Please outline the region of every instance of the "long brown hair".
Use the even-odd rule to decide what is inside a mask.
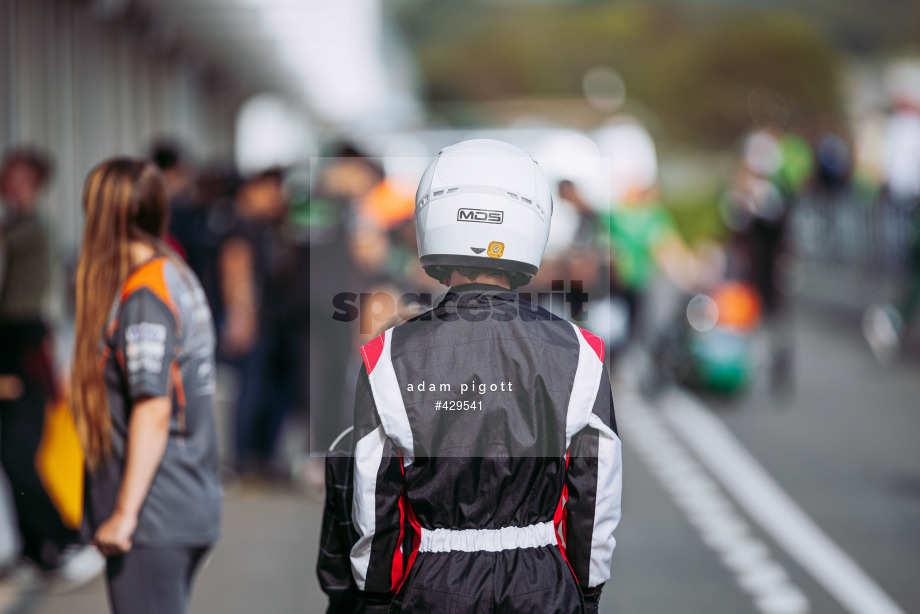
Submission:
[[[120,157],[107,160],[91,170],[84,185],[83,200],[85,223],[76,281],[76,344],[73,371],[73,408],[88,467],[94,470],[111,454],[111,421],[100,351],[104,329],[117,293],[126,281],[132,269],[130,246],[131,241],[143,241],[161,253],[169,253],[162,240],[168,216],[168,201],[162,177],[154,165],[146,161]]]

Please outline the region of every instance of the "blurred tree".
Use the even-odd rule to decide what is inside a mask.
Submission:
[[[698,5],[615,3],[546,4],[480,3],[474,12],[467,3],[408,3],[396,14],[415,49],[427,86],[428,100],[439,103],[488,101],[519,98],[581,97],[584,72],[595,65],[609,65],[625,78],[628,102],[653,112],[659,128],[659,139],[713,146],[729,145],[754,122],[808,121],[818,117],[836,117],[840,114],[837,51],[818,29],[795,14],[709,3],[702,10]]]
[[[655,57],[651,74],[668,76],[642,85],[647,88],[648,101],[660,116],[663,127],[670,138],[711,145],[727,144],[753,125],[765,125],[781,129],[790,124],[816,123],[820,118],[839,118],[841,111],[838,56],[834,49],[813,29],[799,19],[771,13],[732,16],[714,21],[707,29],[690,33]]]

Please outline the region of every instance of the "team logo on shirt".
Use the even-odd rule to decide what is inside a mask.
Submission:
[[[503,254],[505,248],[504,243],[496,241],[492,241],[489,245],[487,249],[488,256],[494,258],[501,258]]]
[[[125,333],[125,338],[126,342],[153,341],[165,342],[166,336],[166,326],[162,324],[144,322],[128,326]]]
[[[166,325],[144,322],[127,326],[125,333],[125,357],[127,361],[128,372],[135,373],[142,370],[153,373],[160,373],[162,369],[163,358],[165,354],[165,343],[167,335]]]

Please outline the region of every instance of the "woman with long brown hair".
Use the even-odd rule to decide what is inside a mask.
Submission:
[[[85,453],[87,470],[86,511],[94,542],[106,557],[110,604],[115,613],[181,614],[187,609],[192,579],[201,559],[218,536],[221,492],[217,474],[216,442],[212,402],[214,390],[214,338],[212,318],[198,280],[162,240],[168,215],[166,192],[158,169],[146,161],[113,157],[90,171],[83,193],[85,228],[77,275],[76,314],[76,351],[73,373],[74,412]]]

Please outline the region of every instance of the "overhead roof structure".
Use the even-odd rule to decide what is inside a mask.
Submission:
[[[134,0],[150,18],[150,25],[162,38],[196,50],[221,70],[242,78],[255,89],[267,89],[281,93],[300,103],[310,111],[314,121],[342,129],[393,128],[413,123],[419,112],[415,74],[410,57],[390,27],[380,0]],[[116,11],[132,4],[131,0],[98,0],[101,10]]]

